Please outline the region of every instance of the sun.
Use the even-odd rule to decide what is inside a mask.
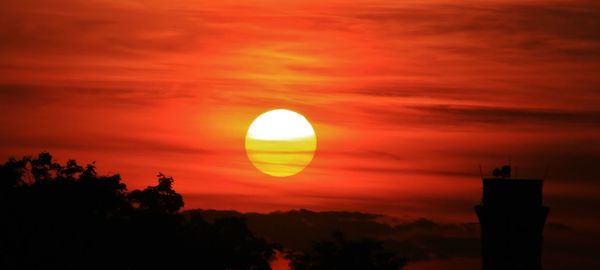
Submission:
[[[315,132],[309,121],[302,115],[296,112],[285,109],[277,109],[268,111],[258,116],[249,127],[246,135],[245,144],[246,152],[249,159],[257,169],[266,174],[277,177],[285,177],[294,175],[300,172],[312,161],[317,145],[317,141]]]

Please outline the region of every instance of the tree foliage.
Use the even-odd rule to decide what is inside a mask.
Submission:
[[[140,210],[149,211],[160,213],[173,214],[178,212],[182,208],[184,204],[182,196],[174,191],[172,187],[174,181],[172,177],[168,177],[161,173],[158,176],[158,185],[154,186],[150,186],[143,190],[133,190],[128,196],[133,205]]]
[[[199,214],[192,212],[186,215],[179,213],[184,204],[183,197],[173,189],[174,179],[161,173],[157,177],[157,184],[141,190],[128,191],[119,174],[102,176],[97,174],[95,164],[79,165],[74,159],[62,164],[56,162],[49,153],[41,153],[36,157],[12,158],[0,166],[0,269],[144,269],[268,270],[272,269],[268,262],[275,257],[275,251],[284,249],[255,236],[248,228],[244,219],[239,217],[227,217],[208,222]],[[318,241],[311,249],[300,252],[287,251],[287,257],[293,270],[345,270],[350,269],[373,270],[397,270],[405,264],[405,260],[384,249],[379,241],[370,240],[352,241],[337,233],[333,240]]]
[[[219,220],[213,223],[207,223],[200,217],[186,218],[178,212],[184,206],[183,197],[173,189],[174,179],[159,173],[157,185],[138,190],[128,191],[119,174],[99,176],[94,163],[81,167],[74,159],[62,164],[55,162],[49,153],[41,153],[36,157],[12,158],[0,166],[0,269],[198,269],[267,270],[274,253],[272,246],[264,240],[255,237],[247,228],[244,220]]]

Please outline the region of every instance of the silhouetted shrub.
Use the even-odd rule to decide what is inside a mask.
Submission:
[[[373,270],[396,270],[400,269],[406,264],[406,260],[400,257],[393,252],[384,249],[380,242],[372,239],[354,240],[348,240],[340,233],[333,233],[333,240],[324,240],[314,243],[312,247],[304,251],[287,251],[286,257],[292,270],[345,270],[350,269]]]
[[[150,186],[143,190],[135,190],[130,193],[128,197],[136,208],[141,210],[154,212],[158,213],[173,214],[177,213],[182,208],[184,204],[182,197],[172,189],[173,179],[172,177],[168,177],[161,173],[158,176],[158,186]]]

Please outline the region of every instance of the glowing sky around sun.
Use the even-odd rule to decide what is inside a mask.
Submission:
[[[594,1],[553,2],[521,1],[455,1],[451,4],[434,1],[160,1],[3,0],[0,5],[0,157],[28,155],[47,149],[60,160],[71,158],[84,162],[96,161],[101,172],[121,172],[130,190],[154,184],[157,171],[175,177],[175,189],[184,194],[187,207],[268,211],[302,207],[317,210],[355,210],[414,217],[433,216],[451,220],[475,220],[471,207],[480,200],[479,163],[486,172],[510,160],[523,176],[543,177],[547,168],[546,201],[552,208],[551,219],[575,221],[591,227],[589,220],[600,219],[585,208],[600,205],[600,173],[597,162],[600,158],[600,76],[596,75],[600,69],[600,9]],[[301,112],[311,123],[318,137],[318,152],[303,172],[274,182],[249,161],[245,149],[245,135],[254,118],[275,107]]]

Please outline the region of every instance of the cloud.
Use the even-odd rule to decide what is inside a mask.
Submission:
[[[600,24],[600,6],[590,1],[576,1],[556,3],[550,6],[543,3],[519,3],[508,1],[489,3],[460,3],[448,4],[432,3],[388,5],[365,7],[351,13],[354,17],[386,28],[409,33],[414,36],[433,35],[466,34],[474,38],[489,41],[489,37],[496,37],[502,42],[515,38],[527,40],[541,40],[562,39],[600,41],[600,36],[595,30]],[[523,46],[522,49],[534,49],[533,47]],[[407,27],[395,27],[399,25],[407,25]],[[497,45],[506,45],[504,42]]]
[[[426,105],[422,106],[409,106],[408,108],[424,113],[426,117],[436,125],[443,125],[446,123],[452,125],[476,124],[499,125],[509,128],[511,124],[519,125],[526,124],[533,126],[539,125],[556,127],[559,126],[584,125],[589,126],[596,126],[600,125],[600,111],[564,111],[524,108],[493,107],[475,106],[431,105]]]
[[[413,175],[417,174],[428,175],[444,176],[449,177],[472,177],[477,175],[467,170],[451,170],[419,169],[410,168],[386,167],[375,167],[355,166],[350,167],[345,167],[341,169],[352,171],[358,171],[362,172],[375,173],[395,175]]]
[[[158,155],[168,153],[190,155],[211,155],[215,153],[211,150],[170,142],[166,142],[163,140],[132,137],[117,135],[103,137],[97,134],[86,138],[79,134],[74,139],[72,135],[66,134],[58,137],[54,136],[48,136],[36,137],[19,134],[19,135],[8,135],[1,136],[0,147],[4,148],[8,148],[12,147],[24,149],[41,149],[46,151],[57,150],[79,151],[84,149],[88,151],[105,151],[115,153],[140,153],[146,155]],[[28,153],[32,155],[38,153]]]
[[[173,84],[161,83],[127,82],[114,82],[110,85],[91,82],[93,83],[68,84],[64,85],[44,84],[0,84],[0,104],[7,106],[36,106],[45,107],[53,104],[61,106],[74,108],[79,107],[101,107],[128,106],[139,107],[156,106],[169,101],[185,101],[197,99],[199,97],[193,93],[180,89],[190,87],[189,85],[181,84],[174,84],[180,87],[173,87]]]
[[[372,118],[382,122],[405,126],[467,129],[478,128],[485,128],[509,130],[555,130],[596,128],[600,126],[600,111],[562,110],[526,107],[520,108],[516,107],[486,106],[451,104],[436,104],[410,105],[406,104],[393,108],[362,108],[366,113],[370,114]]]
[[[142,58],[158,53],[181,51],[193,49],[204,32],[199,25],[194,32],[184,30],[190,28],[188,18],[179,16],[180,12],[163,12],[140,5],[136,6],[123,3],[109,2],[84,3],[77,1],[63,0],[61,1],[44,1],[48,3],[27,3],[19,1],[3,1],[3,19],[0,36],[3,41],[0,51],[18,53],[28,52],[32,53],[51,54],[64,57],[84,57],[89,56]]]

